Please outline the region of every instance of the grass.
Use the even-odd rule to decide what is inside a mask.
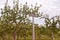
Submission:
[[[38,37],[36,37],[36,40],[51,40],[51,37],[45,36],[44,36],[40,38]],[[54,40],[60,40],[60,36],[55,36]],[[26,40],[32,40],[32,36],[30,37],[26,37]],[[24,40],[24,38],[22,37],[18,37],[20,38],[16,40]],[[7,37],[9,38],[5,40],[12,40],[13,37],[9,37],[11,38]],[[1,39],[0,38],[0,40],[1,40]],[[2,40],[3,40],[3,39],[2,38]]]

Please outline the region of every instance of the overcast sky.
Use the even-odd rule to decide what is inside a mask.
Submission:
[[[50,17],[52,17],[56,15],[60,15],[60,0],[19,0],[19,2],[25,4],[23,3],[28,2],[29,6],[31,4],[35,5],[33,4],[37,3],[42,5],[42,6],[40,11],[44,13],[49,14]],[[0,8],[3,8],[4,6],[4,2],[5,4],[6,0],[0,0]],[[41,20],[37,21],[39,20],[35,18],[35,22],[38,23],[42,22],[40,23],[44,24],[43,23]],[[11,1],[13,0],[8,0],[9,2],[10,7],[11,6],[13,2]]]

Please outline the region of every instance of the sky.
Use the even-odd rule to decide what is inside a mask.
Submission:
[[[23,3],[27,2],[29,6],[31,4],[35,5],[35,3],[38,3],[39,6],[41,4],[42,5],[40,11],[41,12],[43,12],[45,14],[49,14],[50,17],[52,17],[56,15],[60,15],[60,0],[19,0],[19,3],[25,4]],[[35,23],[42,24],[43,24],[43,20],[35,18]],[[5,4],[6,0],[0,0],[0,8],[3,8],[4,6],[4,2]],[[8,0],[8,4],[11,6],[13,2],[12,0]],[[31,17],[30,19],[32,20]]]

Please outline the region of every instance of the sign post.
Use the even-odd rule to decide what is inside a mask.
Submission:
[[[34,17],[36,17],[36,15],[35,14],[31,14],[32,18],[32,25],[33,23],[32,28],[32,40],[35,40],[35,32],[34,21]]]

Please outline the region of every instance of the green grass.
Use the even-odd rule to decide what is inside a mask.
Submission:
[[[51,40],[51,37],[45,36],[40,37],[42,38],[36,37],[36,40]],[[60,36],[55,36],[54,40],[60,40]],[[26,40],[32,40],[32,36],[30,37],[26,37]],[[24,40],[24,38],[22,37],[18,37],[20,38],[16,40]],[[9,36],[7,40],[12,40],[12,36],[10,39]],[[0,40],[1,40],[1,39],[0,38]]]

